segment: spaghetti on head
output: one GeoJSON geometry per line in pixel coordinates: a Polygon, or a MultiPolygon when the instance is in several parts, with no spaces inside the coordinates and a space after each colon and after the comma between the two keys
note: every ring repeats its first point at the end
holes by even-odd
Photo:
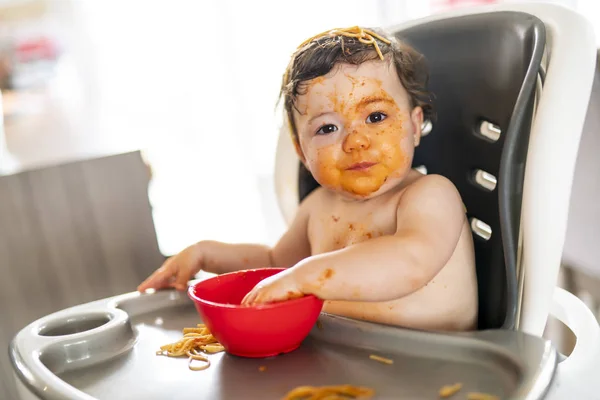
{"type": "Polygon", "coordinates": [[[298,46],[299,49],[312,42],[323,37],[329,36],[330,37],[343,36],[356,39],[362,44],[373,45],[380,59],[384,59],[383,55],[375,39],[377,39],[386,44],[391,44],[391,41],[382,37],[371,30],[362,28],[357,26],[346,28],[338,28],[329,30],[313,36],[307,39],[298,46]]]}
{"type": "Polygon", "coordinates": [[[306,39],[293,51],[282,78],[279,97],[283,102],[284,117],[294,144],[299,145],[297,128],[294,113],[299,111],[296,104],[299,97],[306,93],[306,86],[311,80],[328,75],[337,65],[346,64],[358,66],[369,61],[386,61],[393,65],[396,74],[409,97],[411,107],[419,106],[423,111],[423,120],[434,122],[433,98],[428,89],[429,74],[424,56],[406,42],[388,32],[377,28],[369,29],[358,26],[330,29],[306,39]]]}

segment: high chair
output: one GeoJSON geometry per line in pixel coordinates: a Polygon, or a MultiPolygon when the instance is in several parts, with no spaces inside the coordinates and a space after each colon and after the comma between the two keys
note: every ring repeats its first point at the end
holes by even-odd
{"type": "MultiPolygon", "coordinates": [[[[584,17],[562,6],[536,3],[513,3],[462,9],[407,22],[389,29],[400,39],[405,40],[424,54],[430,71],[430,88],[434,94],[437,121],[426,121],[420,146],[416,150],[413,166],[424,172],[444,175],[453,181],[462,195],[474,235],[480,303],[479,329],[499,329],[518,330],[537,336],[542,336],[549,316],[553,316],[567,325],[578,339],[573,352],[561,361],[549,396],[556,399],[577,398],[600,398],[596,375],[600,364],[600,329],[593,314],[579,298],[556,286],[565,236],[570,193],[580,137],[587,111],[595,68],[596,50],[593,29],[584,17]]],[[[277,149],[275,176],[278,201],[286,222],[291,222],[299,202],[318,185],[298,160],[287,127],[284,122],[277,149]]]]}
{"type": "MultiPolygon", "coordinates": [[[[425,54],[431,73],[431,88],[435,96],[437,119],[424,123],[424,136],[414,158],[414,168],[448,176],[461,192],[474,235],[480,300],[479,332],[448,334],[415,331],[322,314],[305,346],[286,356],[252,360],[216,354],[211,367],[199,372],[186,370],[186,361],[157,358],[157,346],[180,339],[182,328],[196,325],[199,316],[186,295],[169,289],[146,293],[131,292],[73,306],[42,317],[21,329],[10,342],[9,358],[19,399],[173,398],[206,399],[279,398],[289,389],[300,386],[345,382],[377,386],[378,398],[438,398],[438,388],[459,379],[469,391],[489,388],[496,393],[508,393],[516,399],[597,399],[600,392],[595,374],[600,364],[600,329],[591,311],[577,297],[555,286],[563,249],[570,192],[578,146],[592,85],[596,54],[592,29],[583,17],[561,6],[534,3],[478,7],[432,16],[391,28],[393,33],[425,54]],[[550,315],[565,323],[578,338],[573,352],[561,360],[548,340],[540,339],[550,315]],[[398,361],[388,365],[368,364],[371,352],[391,354],[398,361]]],[[[275,178],[279,204],[286,220],[290,222],[300,201],[318,185],[298,161],[288,131],[282,128],[277,149],[275,178]]],[[[118,255],[140,248],[147,259],[126,256],[116,267],[154,270],[159,262],[154,239],[140,247],[134,233],[122,244],[125,231],[112,234],[106,241],[118,255]]],[[[58,291],[45,296],[38,290],[15,291],[10,279],[3,292],[4,304],[18,315],[19,296],[31,294],[37,302],[61,293],[50,279],[37,281],[40,288],[58,291]]],[[[89,250],[81,263],[75,257],[67,282],[73,286],[98,258],[89,250]]],[[[55,234],[51,240],[58,242],[99,231],[91,224],[78,224],[78,235],[55,234]]],[[[3,263],[23,275],[38,265],[30,262],[19,265],[23,256],[3,263]]],[[[126,226],[144,230],[138,221],[149,221],[143,217],[126,226]]],[[[27,246],[13,246],[20,254],[29,255],[27,246]]],[[[59,217],[46,211],[42,217],[55,221],[59,217]]],[[[50,277],[60,269],[42,270],[50,277]]],[[[98,191],[91,199],[106,199],[98,191]]],[[[123,231],[120,220],[111,227],[123,231]]],[[[34,199],[51,205],[42,195],[34,199]]],[[[464,392],[452,398],[465,398],[464,392]]]]}

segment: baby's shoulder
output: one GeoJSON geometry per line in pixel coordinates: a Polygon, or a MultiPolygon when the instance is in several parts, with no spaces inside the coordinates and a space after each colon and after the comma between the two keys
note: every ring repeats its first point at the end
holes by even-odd
{"type": "Polygon", "coordinates": [[[466,211],[462,198],[457,188],[451,180],[441,175],[432,174],[423,176],[413,181],[405,187],[398,199],[398,210],[404,210],[408,213],[418,210],[444,210],[445,213],[462,214],[466,211]]]}
{"type": "Polygon", "coordinates": [[[433,196],[454,199],[461,198],[457,188],[451,180],[441,175],[432,174],[422,176],[415,179],[410,182],[402,189],[401,193],[399,193],[400,197],[410,197],[414,200],[433,196]]]}

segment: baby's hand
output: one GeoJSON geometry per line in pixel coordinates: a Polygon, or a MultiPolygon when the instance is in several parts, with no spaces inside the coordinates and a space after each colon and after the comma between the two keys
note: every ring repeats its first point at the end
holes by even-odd
{"type": "Polygon", "coordinates": [[[246,295],[242,301],[242,305],[250,306],[260,304],[278,302],[301,297],[304,295],[300,289],[299,285],[295,278],[295,274],[290,270],[284,271],[265,279],[260,282],[246,295]]]}
{"type": "Polygon", "coordinates": [[[137,290],[142,292],[148,289],[159,289],[171,287],[184,292],[187,288],[187,282],[201,269],[202,263],[202,255],[197,245],[192,245],[182,251],[176,255],[166,260],[164,264],[142,283],[138,286],[137,290]]]}

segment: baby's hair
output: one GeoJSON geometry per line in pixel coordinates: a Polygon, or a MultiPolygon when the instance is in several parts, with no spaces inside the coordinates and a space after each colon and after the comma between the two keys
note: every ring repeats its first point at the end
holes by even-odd
{"type": "Polygon", "coordinates": [[[329,73],[336,65],[342,63],[358,65],[378,58],[382,60],[388,59],[392,60],[400,82],[408,93],[412,107],[420,106],[423,110],[424,120],[433,119],[433,108],[431,102],[431,96],[427,88],[429,76],[423,55],[407,44],[376,29],[368,29],[354,26],[350,28],[334,29],[321,33],[306,40],[300,45],[292,56],[283,78],[280,95],[284,100],[284,106],[288,119],[293,140],[298,140],[298,134],[293,115],[293,111],[297,97],[306,93],[306,82],[329,73]]]}

